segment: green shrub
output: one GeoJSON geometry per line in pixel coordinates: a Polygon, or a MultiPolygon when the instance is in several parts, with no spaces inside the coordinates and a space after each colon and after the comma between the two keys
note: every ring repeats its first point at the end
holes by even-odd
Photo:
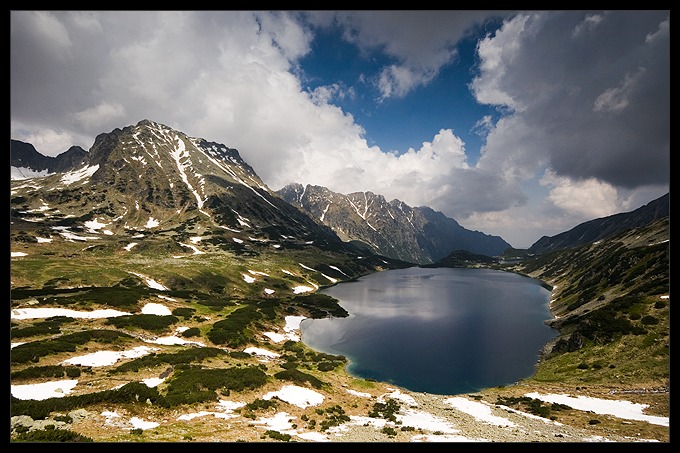
{"type": "Polygon", "coordinates": [[[215,344],[225,344],[230,347],[235,348],[243,345],[251,341],[244,332],[249,325],[262,317],[257,308],[251,305],[247,305],[238,309],[231,313],[228,317],[213,324],[206,337],[215,344]]]}
{"type": "Polygon", "coordinates": [[[106,324],[112,325],[118,328],[135,327],[156,332],[162,332],[168,329],[168,327],[180,321],[178,317],[171,315],[166,315],[162,316],[151,314],[137,314],[135,315],[127,315],[110,318],[107,319],[106,324]]]}
{"type": "Polygon", "coordinates": [[[268,430],[266,431],[265,431],[264,435],[274,439],[281,440],[286,442],[290,441],[290,440],[292,436],[288,434],[283,434],[277,431],[272,430],[268,430]]]}
{"type": "Polygon", "coordinates": [[[245,405],[244,408],[251,411],[264,409],[275,408],[277,407],[277,403],[274,399],[266,400],[257,398],[252,402],[245,405]]]}
{"type": "Polygon", "coordinates": [[[57,316],[55,317],[47,318],[46,320],[35,323],[34,325],[21,328],[17,327],[13,327],[10,331],[10,335],[11,339],[27,338],[27,337],[43,335],[55,335],[61,333],[61,326],[64,324],[75,322],[75,319],[62,316],[57,316]]]}
{"type": "Polygon", "coordinates": [[[201,335],[201,330],[197,327],[193,327],[186,330],[181,334],[182,336],[187,338],[199,336],[201,335]]]}
{"type": "Polygon", "coordinates": [[[328,384],[309,374],[300,371],[297,369],[293,368],[276,373],[274,376],[279,379],[284,380],[289,380],[298,383],[302,383],[309,382],[313,387],[318,389],[328,385],[328,384]]]}
{"type": "Polygon", "coordinates": [[[384,435],[385,434],[390,437],[394,437],[397,435],[397,431],[392,427],[386,426],[381,429],[381,431],[384,435]]]}
{"type": "Polygon", "coordinates": [[[200,348],[194,348],[181,350],[175,353],[164,353],[158,354],[152,353],[148,355],[134,359],[128,362],[124,363],[112,370],[113,373],[118,373],[132,371],[137,371],[143,368],[151,368],[163,364],[179,365],[200,362],[208,358],[221,356],[228,353],[222,349],[211,347],[204,347],[200,348]]]}
{"type": "Polygon", "coordinates": [[[524,396],[520,397],[498,397],[496,404],[512,407],[515,406],[520,406],[525,408],[532,414],[545,418],[552,418],[551,411],[558,411],[571,409],[568,405],[553,403],[549,405],[545,405],[541,400],[524,396]]]}
{"type": "Polygon", "coordinates": [[[339,405],[335,405],[327,408],[321,411],[319,415],[326,414],[326,418],[320,422],[320,431],[325,431],[331,427],[340,425],[349,421],[350,421],[350,417],[346,415],[344,409],[339,405]]]}
{"type": "Polygon", "coordinates": [[[76,352],[76,346],[85,344],[90,341],[94,341],[102,343],[112,343],[122,339],[133,338],[131,335],[107,329],[93,330],[84,331],[62,336],[57,338],[25,343],[12,348],[10,352],[10,362],[13,364],[32,362],[37,362],[41,357],[56,353],[67,352],[76,352]]]}
{"type": "Polygon", "coordinates": [[[343,362],[322,362],[317,365],[317,369],[320,371],[326,372],[331,371],[335,369],[339,366],[343,365],[343,362]]]}
{"type": "Polygon", "coordinates": [[[17,371],[11,373],[11,379],[40,378],[44,377],[53,378],[61,378],[65,376],[72,377],[76,377],[80,376],[81,372],[80,368],[75,366],[50,365],[48,366],[42,366],[30,367],[17,371]]]}
{"type": "Polygon", "coordinates": [[[168,406],[172,406],[217,400],[216,390],[231,391],[242,391],[246,389],[256,389],[266,384],[267,376],[259,367],[251,367],[241,368],[234,367],[225,369],[210,369],[190,368],[178,371],[168,382],[167,393],[164,401],[168,406]]]}
{"type": "Polygon", "coordinates": [[[190,319],[193,315],[196,310],[197,309],[186,307],[178,307],[171,311],[172,315],[186,319],[190,319]]]}
{"type": "Polygon", "coordinates": [[[397,400],[391,398],[383,403],[379,402],[375,403],[372,409],[367,416],[374,418],[384,418],[389,421],[396,422],[396,418],[395,414],[398,413],[400,409],[400,405],[397,400]]]}
{"type": "Polygon", "coordinates": [[[641,318],[641,320],[642,324],[647,325],[655,325],[659,323],[659,320],[655,317],[650,315],[646,315],[641,318]]]}
{"type": "Polygon", "coordinates": [[[130,382],[117,389],[72,396],[67,396],[59,398],[48,398],[44,400],[20,400],[10,395],[10,416],[21,415],[26,415],[36,420],[47,418],[53,412],[67,412],[94,404],[109,403],[144,403],[148,402],[161,404],[164,400],[155,388],[151,388],[140,382],[130,382]]]}

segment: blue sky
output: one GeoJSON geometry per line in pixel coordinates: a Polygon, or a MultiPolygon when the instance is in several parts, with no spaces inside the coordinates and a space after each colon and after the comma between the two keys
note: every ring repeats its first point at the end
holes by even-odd
{"type": "Polygon", "coordinates": [[[321,30],[315,36],[309,53],[299,61],[305,89],[312,91],[317,87],[337,84],[343,95],[333,98],[334,103],[353,116],[356,122],[364,127],[366,140],[370,146],[378,146],[384,151],[402,153],[410,148],[417,149],[437,134],[443,125],[455,125],[455,134],[465,141],[469,161],[476,161],[484,139],[477,131],[477,122],[486,115],[497,116],[497,111],[493,106],[478,104],[468,86],[475,72],[476,41],[484,29],[493,29],[493,24],[485,27],[478,26],[475,35],[461,39],[454,47],[456,54],[452,61],[439,69],[439,75],[428,84],[401,97],[384,97],[379,88],[370,80],[377,77],[383,67],[400,63],[397,59],[385,55],[378,50],[364,54],[356,46],[342,39],[341,31],[334,27],[330,30],[321,30]]]}
{"type": "Polygon", "coordinates": [[[500,236],[517,248],[528,247],[543,236],[556,235],[586,221],[637,208],[670,191],[670,10],[593,11],[468,11],[426,11],[10,11],[10,102],[11,138],[31,143],[43,154],[55,156],[75,144],[89,150],[98,134],[148,119],[236,149],[273,191],[291,182],[321,185],[342,193],[369,191],[416,206],[429,206],[460,222],[466,228],[500,236]]]}

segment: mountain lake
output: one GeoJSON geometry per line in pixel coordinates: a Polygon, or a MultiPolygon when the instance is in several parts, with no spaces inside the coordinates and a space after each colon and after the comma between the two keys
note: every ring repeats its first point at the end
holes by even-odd
{"type": "Polygon", "coordinates": [[[378,272],[350,282],[344,282],[319,291],[335,298],[351,314],[346,318],[304,319],[300,325],[302,341],[316,351],[345,356],[349,361],[347,371],[353,376],[385,382],[413,391],[445,395],[456,395],[514,383],[533,374],[542,347],[557,335],[557,331],[543,323],[552,317],[548,307],[550,293],[539,281],[519,274],[489,269],[429,268],[411,268],[378,272]]]}

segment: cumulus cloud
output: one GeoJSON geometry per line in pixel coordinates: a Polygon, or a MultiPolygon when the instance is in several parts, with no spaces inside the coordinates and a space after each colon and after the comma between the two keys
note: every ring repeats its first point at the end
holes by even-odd
{"type": "Polygon", "coordinates": [[[125,117],[125,110],[123,106],[117,103],[100,103],[100,104],[82,111],[74,113],[75,120],[88,129],[101,128],[103,124],[110,123],[115,120],[120,120],[125,117]]]}
{"type": "Polygon", "coordinates": [[[597,215],[648,202],[640,197],[667,192],[670,160],[670,48],[668,11],[628,12],[529,11],[498,14],[486,11],[322,11],[311,12],[193,11],[12,11],[10,50],[11,120],[12,138],[33,143],[40,152],[53,156],[76,144],[88,150],[97,134],[149,119],[237,149],[270,187],[277,189],[290,182],[319,184],[343,193],[368,190],[415,205],[428,205],[471,227],[512,240],[519,228],[509,229],[521,216],[525,232],[538,233],[542,224],[556,235],[565,224],[548,225],[553,220],[597,215]],[[480,117],[474,130],[487,138],[478,160],[473,163],[453,124],[438,124],[432,139],[398,154],[367,144],[364,127],[333,102],[356,95],[354,88],[341,82],[309,90],[302,85],[299,63],[309,52],[317,31],[337,29],[366,56],[379,56],[383,64],[375,74],[362,74],[362,83],[373,83],[383,99],[411,96],[439,76],[443,67],[458,61],[457,43],[475,26],[501,16],[506,18],[477,43],[477,65],[469,89],[478,102],[498,108],[498,118],[480,117]]]}
{"type": "Polygon", "coordinates": [[[581,35],[585,34],[596,28],[604,19],[604,13],[594,13],[592,14],[587,14],[583,20],[575,25],[572,34],[572,38],[577,38],[581,35]]]}
{"type": "Polygon", "coordinates": [[[547,170],[540,182],[541,184],[550,188],[548,198],[555,206],[571,214],[575,214],[581,218],[596,218],[608,216],[617,213],[620,205],[618,201],[618,194],[615,188],[609,184],[591,178],[581,181],[575,181],[570,178],[557,176],[554,172],[547,170]]]}

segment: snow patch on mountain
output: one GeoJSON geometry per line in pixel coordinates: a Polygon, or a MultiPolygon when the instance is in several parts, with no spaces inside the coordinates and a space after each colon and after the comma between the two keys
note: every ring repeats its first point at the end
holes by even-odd
{"type": "Polygon", "coordinates": [[[86,166],[78,170],[67,172],[61,177],[61,182],[67,185],[71,185],[78,182],[86,183],[93,174],[99,169],[99,165],[95,165],[93,166],[86,166]]]}

